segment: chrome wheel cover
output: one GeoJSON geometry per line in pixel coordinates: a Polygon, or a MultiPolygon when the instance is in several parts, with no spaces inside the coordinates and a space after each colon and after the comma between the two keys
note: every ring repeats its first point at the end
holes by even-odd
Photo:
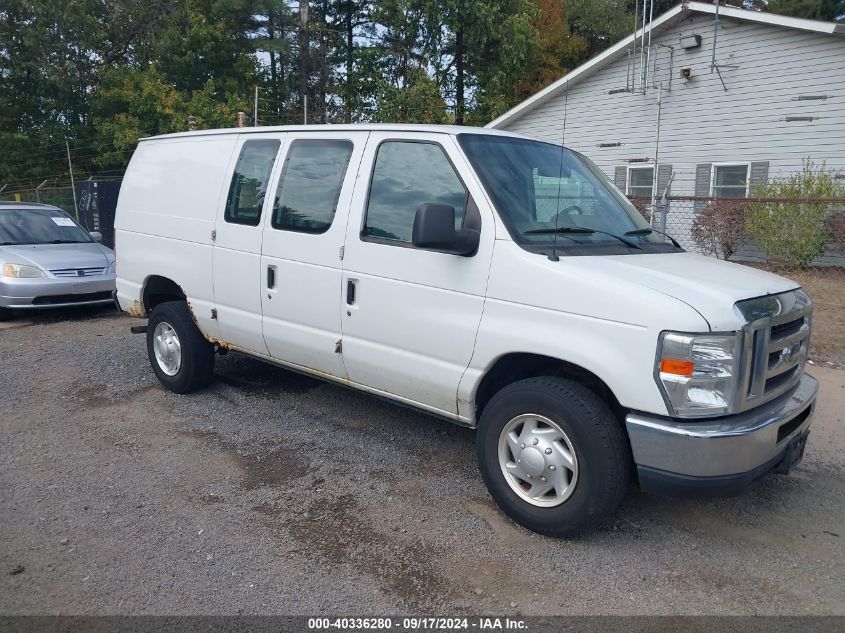
{"type": "Polygon", "coordinates": [[[509,486],[521,499],[537,507],[555,507],[565,502],[574,491],[578,476],[578,462],[572,443],[561,427],[549,418],[536,414],[522,414],[509,421],[501,432],[498,445],[498,454],[501,470],[509,486]]]}
{"type": "Polygon", "coordinates": [[[153,334],[153,347],[155,358],[160,369],[168,376],[174,376],[180,371],[182,359],[181,344],[174,328],[168,322],[161,322],[156,327],[153,334]]]}

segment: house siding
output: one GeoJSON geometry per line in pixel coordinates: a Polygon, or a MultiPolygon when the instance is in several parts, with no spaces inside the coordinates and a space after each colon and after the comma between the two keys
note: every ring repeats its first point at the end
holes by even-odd
{"type": "MultiPolygon", "coordinates": [[[[767,162],[767,179],[783,177],[800,170],[806,158],[845,175],[845,36],[808,32],[720,17],[716,55],[727,90],[710,68],[714,29],[714,16],[693,13],[652,37],[652,58],[657,70],[649,74],[650,83],[663,84],[657,163],[673,165],[672,195],[703,195],[712,185],[712,178],[702,172],[717,163],[753,163],[753,184],[761,182],[761,166],[767,162]],[[691,50],[680,49],[679,37],[695,33],[702,37],[701,47],[691,50]],[[813,116],[813,122],[785,122],[786,116],[813,116]],[[825,100],[793,100],[800,95],[827,95],[825,100]],[[692,77],[688,82],[680,79],[681,68],[691,68],[692,77]],[[671,67],[669,46],[675,47],[671,67]]],[[[654,159],[657,134],[657,89],[651,88],[645,93],[607,93],[625,87],[629,63],[624,55],[539,106],[496,127],[549,142],[561,143],[590,157],[618,184],[619,166],[629,165],[630,159],[654,159]],[[617,147],[599,147],[608,143],[622,143],[617,147]],[[566,109],[566,130],[562,129],[566,109]]],[[[690,221],[680,230],[688,235],[690,221]]]]}

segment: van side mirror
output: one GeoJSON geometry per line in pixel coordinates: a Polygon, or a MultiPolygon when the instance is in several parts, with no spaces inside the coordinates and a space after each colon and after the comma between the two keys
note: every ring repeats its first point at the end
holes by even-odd
{"type": "Polygon", "coordinates": [[[414,246],[462,256],[472,256],[477,252],[480,239],[479,231],[468,229],[455,229],[455,208],[449,205],[434,203],[424,203],[417,208],[412,233],[412,242],[414,246]]]}
{"type": "Polygon", "coordinates": [[[95,242],[101,243],[103,238],[102,234],[98,231],[91,231],[89,234],[95,242]]]}

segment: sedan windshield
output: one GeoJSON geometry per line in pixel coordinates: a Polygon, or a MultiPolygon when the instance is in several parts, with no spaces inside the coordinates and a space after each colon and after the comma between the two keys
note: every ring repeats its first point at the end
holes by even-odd
{"type": "Polygon", "coordinates": [[[663,237],[650,230],[649,224],[625,196],[621,194],[598,167],[581,154],[552,144],[512,137],[474,134],[459,134],[459,141],[515,241],[529,250],[537,252],[550,252],[552,248],[580,254],[678,251],[675,247],[664,243],[663,237]]]}
{"type": "Polygon", "coordinates": [[[80,243],[93,241],[91,236],[69,216],[58,209],[40,208],[11,208],[5,209],[0,206],[0,245],[80,243]]]}

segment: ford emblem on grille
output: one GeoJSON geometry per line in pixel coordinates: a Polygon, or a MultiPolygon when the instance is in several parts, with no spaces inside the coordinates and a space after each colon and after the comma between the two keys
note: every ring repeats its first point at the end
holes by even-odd
{"type": "Polygon", "coordinates": [[[799,356],[801,346],[801,342],[796,342],[783,349],[782,354],[781,353],[782,358],[790,363],[796,362],[799,356]]]}

